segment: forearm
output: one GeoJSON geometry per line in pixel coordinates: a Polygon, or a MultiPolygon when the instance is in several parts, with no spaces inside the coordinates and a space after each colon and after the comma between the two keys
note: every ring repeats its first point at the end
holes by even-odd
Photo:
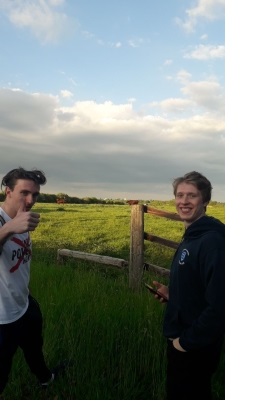
{"type": "Polygon", "coordinates": [[[11,224],[8,222],[0,228],[0,246],[4,246],[3,245],[9,238],[14,232],[12,228],[12,224],[11,224]]]}

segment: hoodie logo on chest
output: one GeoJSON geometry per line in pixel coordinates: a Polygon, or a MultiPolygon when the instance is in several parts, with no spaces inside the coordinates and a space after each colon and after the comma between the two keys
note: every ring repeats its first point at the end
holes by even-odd
{"type": "Polygon", "coordinates": [[[187,258],[189,255],[189,251],[187,249],[183,249],[182,254],[181,252],[179,263],[180,265],[184,265],[185,263],[186,256],[187,258]]]}

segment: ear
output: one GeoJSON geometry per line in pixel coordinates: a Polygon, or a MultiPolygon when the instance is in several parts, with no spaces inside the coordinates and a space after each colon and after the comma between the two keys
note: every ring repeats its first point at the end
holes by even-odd
{"type": "Polygon", "coordinates": [[[7,186],[5,189],[5,194],[7,197],[10,193],[11,192],[13,191],[7,186]]]}

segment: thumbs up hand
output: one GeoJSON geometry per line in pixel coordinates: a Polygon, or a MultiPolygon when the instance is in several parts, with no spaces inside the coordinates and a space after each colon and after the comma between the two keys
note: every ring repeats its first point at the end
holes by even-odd
{"type": "Polygon", "coordinates": [[[10,222],[10,224],[12,224],[13,233],[19,233],[17,234],[24,233],[30,231],[34,231],[38,225],[40,218],[40,214],[28,211],[26,211],[26,207],[24,202],[22,202],[17,212],[17,214],[10,222]]]}

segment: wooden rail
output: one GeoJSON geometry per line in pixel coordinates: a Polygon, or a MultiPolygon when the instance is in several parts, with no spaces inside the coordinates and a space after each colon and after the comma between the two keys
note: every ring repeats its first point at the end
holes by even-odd
{"type": "Polygon", "coordinates": [[[112,266],[120,268],[126,267],[128,266],[128,262],[122,259],[115,258],[101,255],[93,254],[65,249],[59,249],[57,253],[57,262],[61,262],[64,257],[71,257],[94,262],[112,266]]]}
{"type": "Polygon", "coordinates": [[[160,267],[156,265],[145,262],[143,266],[143,270],[150,271],[156,274],[163,276],[169,276],[170,272],[170,270],[165,268],[160,267]]]}
{"type": "Polygon", "coordinates": [[[165,218],[178,221],[182,221],[181,220],[178,214],[170,212],[160,210],[144,205],[143,207],[144,213],[146,213],[162,217],[167,217],[165,218]]]}
{"type": "Polygon", "coordinates": [[[177,249],[177,248],[179,244],[180,243],[176,242],[160,237],[144,232],[144,239],[153,242],[158,243],[165,246],[172,248],[177,249]]]}

